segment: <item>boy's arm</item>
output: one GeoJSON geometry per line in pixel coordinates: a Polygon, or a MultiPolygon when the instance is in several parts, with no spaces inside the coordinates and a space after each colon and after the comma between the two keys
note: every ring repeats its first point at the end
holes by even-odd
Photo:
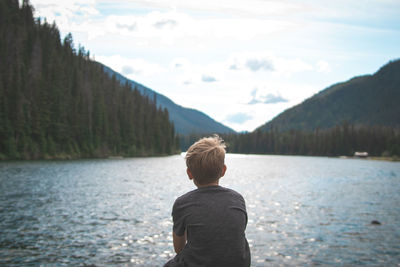
{"type": "Polygon", "coordinates": [[[184,235],[180,236],[176,235],[174,231],[173,232],[173,241],[174,249],[177,254],[180,252],[181,252],[185,245],[187,240],[186,231],[185,231],[184,235]]]}

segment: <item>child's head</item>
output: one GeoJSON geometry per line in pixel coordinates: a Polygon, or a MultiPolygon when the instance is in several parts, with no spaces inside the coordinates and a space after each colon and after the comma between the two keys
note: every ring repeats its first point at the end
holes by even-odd
{"type": "Polygon", "coordinates": [[[224,162],[225,156],[225,146],[224,142],[217,134],[212,137],[203,138],[194,143],[188,150],[185,157],[187,167],[194,179],[196,184],[201,185],[205,185],[214,182],[223,176],[225,171],[225,166],[224,162]]]}

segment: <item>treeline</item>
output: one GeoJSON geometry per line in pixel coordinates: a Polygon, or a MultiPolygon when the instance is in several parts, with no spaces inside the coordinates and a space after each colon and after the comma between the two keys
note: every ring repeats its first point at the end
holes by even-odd
{"type": "MultiPolygon", "coordinates": [[[[346,122],[329,129],[317,129],[313,131],[299,130],[280,131],[276,128],[267,131],[259,130],[250,133],[234,134],[221,134],[220,136],[225,140],[228,153],[257,154],[298,155],[321,156],[353,156],[356,151],[364,151],[368,152],[370,156],[400,157],[400,128],[381,126],[358,126],[347,124],[346,122]]],[[[206,135],[192,134],[185,136],[180,136],[180,142],[182,151],[186,151],[190,145],[202,137],[211,135],[206,135]]]]}
{"type": "Polygon", "coordinates": [[[357,126],[344,123],[332,128],[323,130],[317,129],[313,131],[295,130],[285,131],[281,132],[276,129],[265,131],[258,130],[251,133],[232,135],[222,135],[228,146],[228,152],[235,153],[297,155],[324,156],[353,156],[356,151],[366,151],[372,156],[400,156],[400,129],[391,127],[379,126],[357,126]]]}
{"type": "Polygon", "coordinates": [[[0,159],[74,158],[79,157],[136,156],[158,155],[176,153],[179,149],[178,140],[166,109],[157,108],[156,99],[150,99],[141,95],[136,89],[132,89],[128,84],[122,85],[113,77],[109,77],[98,63],[90,60],[90,53],[80,46],[76,51],[71,34],[67,35],[61,43],[59,31],[54,23],[50,25],[45,21],[34,19],[32,6],[26,1],[20,6],[17,0],[1,0],[0,5],[0,159]]]}

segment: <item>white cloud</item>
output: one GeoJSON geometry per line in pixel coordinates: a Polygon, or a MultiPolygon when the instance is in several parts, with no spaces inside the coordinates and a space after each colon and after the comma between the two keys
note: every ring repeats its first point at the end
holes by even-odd
{"type": "Polygon", "coordinates": [[[162,12],[158,11],[154,11],[139,15],[122,15],[114,14],[106,16],[94,16],[100,13],[95,7],[92,2],[83,6],[77,2],[71,2],[70,4],[41,6],[39,14],[51,20],[56,20],[58,25],[65,31],[76,31],[86,32],[90,39],[94,39],[98,37],[118,35],[127,36],[136,38],[135,43],[144,43],[145,45],[160,46],[168,46],[177,45],[187,47],[198,47],[205,43],[208,44],[228,40],[246,40],[253,39],[290,30],[298,27],[298,24],[285,21],[269,19],[265,19],[243,18],[239,20],[235,18],[198,18],[175,10],[162,12]],[[59,12],[60,16],[56,16],[59,12]]]}
{"type": "MultiPolygon", "coordinates": [[[[155,76],[166,71],[163,67],[155,63],[147,61],[141,58],[137,58],[131,59],[132,58],[123,57],[120,55],[114,55],[112,56],[96,56],[96,60],[110,67],[114,70],[121,73],[125,74],[128,78],[132,78],[131,74],[135,74],[135,77],[155,76]]],[[[139,82],[141,81],[136,81],[139,82]]]]}
{"type": "Polygon", "coordinates": [[[202,81],[205,82],[209,83],[210,82],[215,82],[217,81],[215,77],[207,75],[202,75],[202,81]]]}
{"type": "Polygon", "coordinates": [[[116,27],[121,29],[125,29],[129,31],[133,31],[135,30],[137,26],[136,27],[136,22],[132,22],[134,23],[128,23],[126,24],[122,23],[118,23],[117,22],[116,27]]]}
{"type": "Polygon", "coordinates": [[[98,10],[95,8],[96,0],[88,0],[84,1],[76,0],[64,1],[42,0],[31,0],[31,4],[35,7],[35,16],[46,17],[48,22],[57,21],[58,26],[64,25],[63,26],[69,25],[72,20],[78,20],[87,19],[91,17],[99,14],[98,10]]]}
{"type": "Polygon", "coordinates": [[[173,19],[163,19],[154,23],[154,27],[155,27],[159,29],[166,27],[168,27],[172,28],[177,25],[177,21],[173,19]]]}
{"type": "Polygon", "coordinates": [[[278,16],[287,15],[309,10],[310,6],[302,3],[290,1],[270,0],[271,1],[253,0],[246,1],[238,0],[221,0],[217,1],[211,0],[205,0],[201,1],[189,0],[184,1],[176,0],[165,1],[161,0],[136,0],[135,3],[157,8],[172,9],[170,8],[177,9],[192,10],[206,12],[211,14],[215,12],[230,15],[250,16],[253,17],[254,15],[261,16],[269,16],[274,15],[278,16]]]}
{"type": "Polygon", "coordinates": [[[264,59],[258,60],[260,59],[248,59],[246,63],[246,67],[253,71],[263,70],[268,71],[273,71],[274,69],[273,65],[272,64],[269,60],[264,59]]]}
{"type": "Polygon", "coordinates": [[[266,95],[258,95],[257,92],[259,90],[255,89],[251,92],[252,99],[248,103],[248,105],[260,104],[258,103],[265,104],[274,104],[284,102],[288,102],[288,100],[282,97],[278,92],[275,94],[269,93],[266,95]]]}
{"type": "Polygon", "coordinates": [[[279,57],[271,54],[273,53],[259,52],[261,53],[243,53],[231,55],[226,64],[227,68],[231,70],[242,70],[246,68],[254,72],[261,70],[272,72],[276,74],[288,74],[305,71],[308,71],[313,69],[312,65],[298,58],[291,58],[279,57]]]}
{"type": "Polygon", "coordinates": [[[325,61],[321,60],[319,61],[318,61],[316,65],[317,71],[323,73],[327,73],[331,72],[331,68],[329,63],[325,61]]]}
{"type": "Polygon", "coordinates": [[[191,64],[187,58],[179,57],[177,58],[172,59],[170,65],[169,63],[169,67],[172,69],[181,70],[186,70],[190,68],[191,64]]]}

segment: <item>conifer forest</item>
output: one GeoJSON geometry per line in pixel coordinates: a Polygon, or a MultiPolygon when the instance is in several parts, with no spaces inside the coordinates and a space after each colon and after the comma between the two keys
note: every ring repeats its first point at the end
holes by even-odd
{"type": "Polygon", "coordinates": [[[175,135],[174,126],[170,121],[168,111],[157,106],[156,98],[150,99],[141,95],[136,89],[119,83],[115,77],[109,77],[98,63],[92,60],[89,52],[79,45],[76,50],[71,33],[61,40],[57,26],[33,17],[33,7],[25,0],[20,7],[17,0],[1,0],[0,6],[0,159],[79,158],[88,157],[168,155],[177,152],[179,144],[175,135]]]}

